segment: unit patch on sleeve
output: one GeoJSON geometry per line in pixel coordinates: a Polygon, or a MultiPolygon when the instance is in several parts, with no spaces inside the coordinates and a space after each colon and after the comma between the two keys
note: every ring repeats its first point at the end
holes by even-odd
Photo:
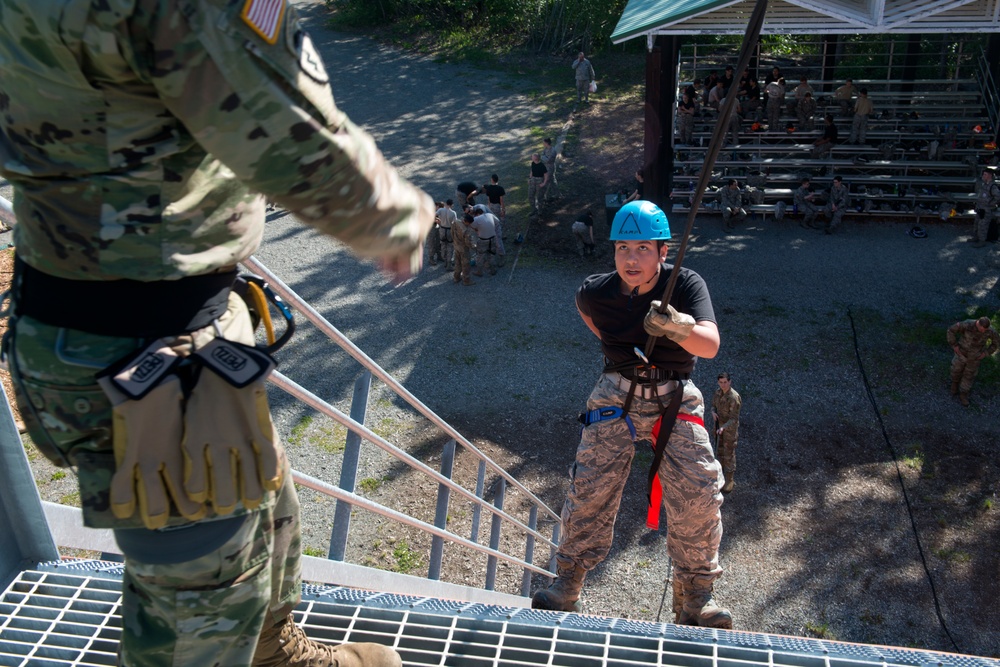
{"type": "Polygon", "coordinates": [[[307,32],[301,31],[296,34],[295,40],[298,53],[299,65],[302,71],[315,81],[321,84],[330,82],[321,58],[310,37],[307,32]]]}
{"type": "Polygon", "coordinates": [[[285,0],[246,0],[243,11],[241,15],[244,21],[263,39],[269,44],[276,44],[285,11],[285,0]]]}

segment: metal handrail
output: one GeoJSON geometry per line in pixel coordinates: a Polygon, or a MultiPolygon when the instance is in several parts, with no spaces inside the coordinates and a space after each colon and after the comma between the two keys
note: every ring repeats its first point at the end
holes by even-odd
{"type": "Polygon", "coordinates": [[[255,257],[251,257],[241,262],[248,270],[265,279],[274,291],[375,376],[380,379],[421,414],[445,432],[487,465],[491,470],[527,496],[536,505],[553,519],[560,520],[560,515],[538,498],[525,486],[504,470],[442,418],[435,413],[367,355],[311,306],[303,300],[255,257]]]}
{"type": "Polygon", "coordinates": [[[543,541],[551,546],[557,546],[551,540],[509,514],[489,503],[384,439],[380,436],[335,408],[277,371],[274,371],[269,378],[270,382],[298,400],[333,419],[361,437],[377,446],[413,468],[425,474],[471,501],[480,505],[497,516],[513,524],[527,534],[543,541]]]}
{"type": "Polygon", "coordinates": [[[980,85],[980,90],[993,131],[993,140],[997,141],[1000,136],[1000,95],[989,63],[985,51],[981,49],[977,55],[977,79],[980,85]]]}

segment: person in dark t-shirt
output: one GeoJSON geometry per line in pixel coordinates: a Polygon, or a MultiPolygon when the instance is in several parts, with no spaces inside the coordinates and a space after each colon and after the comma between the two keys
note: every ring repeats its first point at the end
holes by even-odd
{"type": "Polygon", "coordinates": [[[695,271],[681,267],[666,310],[661,314],[659,301],[675,267],[665,263],[671,231],[665,213],[650,201],[636,201],[625,204],[614,217],[611,233],[616,271],[589,276],[577,293],[576,304],[583,322],[599,339],[607,363],[588,400],[568,494],[562,513],[565,533],[556,553],[556,582],[534,594],[533,608],[580,611],[579,599],[585,575],[607,556],[612,545],[614,524],[635,451],[635,440],[657,441],[662,426],[668,456],[654,455],[647,525],[656,528],[661,493],[671,531],[666,550],[675,563],[674,607],[676,623],[732,629],[732,615],[713,601],[713,584],[722,571],[717,557],[721,538],[722,468],[714,456],[703,421],[704,401],[700,390],[689,379],[698,357],[713,358],[719,350],[720,338],[707,285],[695,271]],[[650,336],[656,337],[650,353],[643,352],[650,336]]]}

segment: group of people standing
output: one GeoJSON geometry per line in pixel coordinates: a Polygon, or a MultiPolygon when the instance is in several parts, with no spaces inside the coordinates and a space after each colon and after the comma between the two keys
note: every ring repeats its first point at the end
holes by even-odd
{"type": "Polygon", "coordinates": [[[484,276],[486,271],[495,276],[498,267],[505,264],[504,222],[506,216],[505,191],[497,174],[491,174],[490,182],[478,188],[473,181],[464,181],[456,186],[456,197],[461,208],[461,214],[454,209],[455,203],[452,199],[436,203],[435,225],[428,238],[429,263],[433,266],[443,262],[445,270],[453,270],[453,281],[468,286],[475,284],[471,276],[484,276]],[[479,194],[486,197],[486,203],[479,203],[476,198],[479,194]]]}

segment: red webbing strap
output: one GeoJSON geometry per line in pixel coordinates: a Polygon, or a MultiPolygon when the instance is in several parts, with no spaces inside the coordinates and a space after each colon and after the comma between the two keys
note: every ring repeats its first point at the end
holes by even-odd
{"type": "MultiPolygon", "coordinates": [[[[650,489],[646,525],[652,530],[658,530],[659,524],[660,507],[662,503],[662,488],[657,473],[650,489]]],[[[684,413],[678,413],[676,419],[693,423],[704,427],[704,422],[702,418],[684,413]]],[[[652,428],[652,436],[654,443],[658,437],[662,416],[657,421],[652,428]]]]}

